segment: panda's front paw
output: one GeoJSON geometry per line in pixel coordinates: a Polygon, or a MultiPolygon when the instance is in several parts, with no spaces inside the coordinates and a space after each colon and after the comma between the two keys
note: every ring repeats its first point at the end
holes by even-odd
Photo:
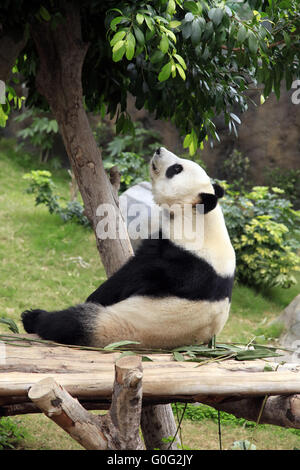
{"type": "Polygon", "coordinates": [[[36,333],[37,329],[38,320],[40,315],[46,311],[42,310],[36,309],[34,310],[28,310],[24,311],[21,315],[21,317],[25,331],[28,333],[36,333]]]}

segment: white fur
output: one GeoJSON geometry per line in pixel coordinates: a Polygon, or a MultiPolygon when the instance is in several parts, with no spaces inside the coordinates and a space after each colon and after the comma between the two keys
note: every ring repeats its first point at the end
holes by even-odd
{"type": "Polygon", "coordinates": [[[217,302],[201,301],[193,301],[176,297],[158,298],[151,298],[144,296],[134,296],[111,306],[105,307],[99,306],[99,314],[93,328],[93,337],[92,344],[100,346],[126,339],[140,342],[142,347],[149,348],[174,348],[178,346],[208,342],[214,334],[218,334],[222,329],[228,317],[230,305],[228,298],[217,302]]]}
{"type": "MultiPolygon", "coordinates": [[[[199,202],[199,194],[203,192],[206,193],[214,194],[214,189],[207,174],[199,165],[192,161],[179,158],[171,152],[161,147],[159,156],[155,154],[150,164],[150,171],[152,182],[152,190],[155,202],[158,204],[180,205],[187,204],[194,204],[199,202]],[[166,178],[165,173],[167,168],[174,163],[180,163],[183,167],[183,171],[179,174],[170,179],[166,178]],[[155,172],[152,167],[152,161],[157,169],[155,172]]],[[[203,232],[200,233],[196,244],[191,251],[196,255],[209,263],[220,276],[233,275],[235,268],[235,253],[231,243],[225,223],[223,213],[218,203],[216,208],[203,216],[203,232]]],[[[170,231],[171,238],[174,243],[183,247],[189,250],[189,233],[185,239],[177,240],[170,231]]],[[[176,219],[177,215],[175,210],[173,221],[171,219],[171,224],[176,224],[176,219]]],[[[179,217],[182,217],[182,212],[179,212],[179,217]]]]}

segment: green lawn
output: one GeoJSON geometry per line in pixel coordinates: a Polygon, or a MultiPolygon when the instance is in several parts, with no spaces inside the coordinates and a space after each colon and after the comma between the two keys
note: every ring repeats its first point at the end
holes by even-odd
{"type": "MultiPolygon", "coordinates": [[[[1,261],[0,284],[0,317],[11,317],[23,332],[19,313],[28,308],[60,309],[82,301],[105,279],[105,273],[100,261],[92,231],[73,223],[63,223],[59,216],[50,215],[45,207],[34,207],[34,197],[24,192],[28,183],[21,177],[32,169],[47,169],[25,153],[16,150],[14,142],[0,141],[0,255],[1,261]],[[81,261],[89,264],[83,268],[81,261]]],[[[299,285],[287,290],[271,289],[261,294],[248,287],[235,285],[233,295],[231,315],[218,341],[248,341],[260,331],[281,312],[299,292],[299,285]]],[[[29,449],[45,448],[60,449],[80,448],[66,434],[43,416],[29,415],[12,418],[21,426],[25,426],[30,433],[22,443],[22,447],[29,449]]],[[[197,423],[184,422],[183,428],[184,444],[193,449],[208,448],[207,442],[210,440],[209,448],[218,448],[217,426],[207,419],[197,423]],[[208,439],[207,435],[213,435],[212,440],[208,439]]],[[[300,437],[288,430],[263,426],[256,431],[257,447],[261,449],[279,448],[290,449],[300,445],[300,437]]],[[[68,198],[69,191],[68,184],[70,179],[66,170],[57,170],[52,172],[58,193],[68,198]]],[[[226,426],[224,430],[227,449],[241,435],[249,439],[252,431],[235,426],[226,426]]],[[[7,327],[0,324],[0,332],[8,332],[7,327]]]]}

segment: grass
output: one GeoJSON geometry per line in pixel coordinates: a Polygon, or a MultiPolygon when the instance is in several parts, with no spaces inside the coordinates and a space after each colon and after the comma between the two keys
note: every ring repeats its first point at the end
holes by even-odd
{"type": "MultiPolygon", "coordinates": [[[[19,313],[28,308],[61,309],[70,305],[81,302],[105,279],[105,273],[100,261],[92,231],[73,223],[63,223],[59,216],[50,215],[45,207],[34,207],[34,197],[25,192],[27,182],[21,177],[32,169],[46,169],[43,165],[39,165],[33,157],[17,150],[13,141],[0,141],[0,256],[1,260],[0,287],[0,317],[12,318],[23,333],[19,313]],[[82,260],[89,264],[82,268],[82,260]]],[[[272,337],[277,337],[280,331],[270,329],[268,325],[292,300],[299,292],[299,284],[287,290],[279,289],[270,289],[264,292],[258,292],[248,287],[235,285],[232,302],[231,315],[218,341],[248,341],[255,335],[264,333],[272,337]]],[[[43,415],[27,415],[10,418],[21,428],[26,428],[26,437],[19,440],[19,447],[29,449],[77,449],[81,448],[69,436],[43,415]]],[[[191,449],[218,449],[218,433],[217,424],[207,416],[194,423],[185,419],[182,429],[184,445],[191,449]]],[[[300,436],[288,430],[272,426],[258,426],[255,432],[256,446],[260,449],[292,449],[300,446],[300,436]]],[[[234,441],[245,439],[251,440],[252,429],[233,421],[223,426],[223,440],[224,448],[231,448],[234,441]]],[[[51,170],[57,187],[57,192],[67,198],[69,194],[68,184],[70,180],[66,170],[51,170]]],[[[7,327],[0,324],[0,332],[8,332],[7,327]]]]}

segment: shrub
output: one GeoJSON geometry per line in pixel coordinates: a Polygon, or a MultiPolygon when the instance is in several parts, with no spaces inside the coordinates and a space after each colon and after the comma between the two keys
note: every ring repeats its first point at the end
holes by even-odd
{"type": "Polygon", "coordinates": [[[267,184],[271,184],[276,186],[284,190],[284,196],[288,199],[293,203],[295,207],[300,208],[300,170],[296,169],[285,169],[276,167],[276,168],[266,170],[265,172],[267,184]]]}
{"type": "Polygon", "coordinates": [[[30,118],[32,122],[27,127],[17,132],[17,136],[21,138],[24,142],[28,139],[33,146],[39,151],[40,161],[47,162],[49,154],[53,147],[55,135],[58,133],[58,125],[56,120],[52,118],[50,113],[47,113],[37,109],[36,110],[28,109],[14,119],[18,123],[30,118]]]}
{"type": "Polygon", "coordinates": [[[25,429],[21,428],[19,424],[7,417],[2,417],[0,420],[0,450],[9,449],[14,449],[18,447],[20,443],[24,438],[29,437],[25,429]]]}
{"type": "Polygon", "coordinates": [[[250,167],[250,162],[249,158],[244,156],[241,152],[236,149],[234,149],[232,153],[223,162],[221,170],[223,178],[231,184],[233,189],[239,190],[248,186],[248,175],[250,167]]]}
{"type": "MultiPolygon", "coordinates": [[[[148,180],[148,161],[157,147],[161,146],[161,137],[159,133],[155,131],[146,129],[139,122],[133,123],[133,128],[131,133],[114,135],[102,148],[102,154],[104,166],[107,170],[116,164],[121,175],[120,184],[120,192],[124,192],[129,187],[142,181],[148,180]]],[[[106,139],[106,127],[102,124],[96,134],[96,138],[101,146],[102,140],[106,139]]]]}
{"type": "Polygon", "coordinates": [[[299,240],[299,230],[300,212],[293,210],[291,202],[282,197],[283,191],[278,188],[271,188],[258,186],[253,188],[250,192],[244,194],[237,191],[232,191],[231,187],[225,183],[228,192],[222,202],[222,206],[229,233],[236,252],[237,262],[236,276],[238,280],[246,284],[257,287],[272,287],[276,286],[287,288],[296,283],[296,278],[292,275],[293,270],[299,270],[300,257],[296,254],[300,247],[299,240]]]}
{"type": "Polygon", "coordinates": [[[43,170],[32,170],[31,172],[24,175],[23,178],[29,180],[29,186],[26,191],[29,193],[35,194],[35,201],[36,205],[45,204],[50,213],[58,214],[65,222],[73,220],[75,222],[88,227],[90,224],[87,218],[84,214],[84,209],[82,204],[76,200],[68,201],[66,205],[62,206],[59,201],[64,199],[54,193],[55,185],[51,179],[52,175],[51,172],[43,170]]]}

